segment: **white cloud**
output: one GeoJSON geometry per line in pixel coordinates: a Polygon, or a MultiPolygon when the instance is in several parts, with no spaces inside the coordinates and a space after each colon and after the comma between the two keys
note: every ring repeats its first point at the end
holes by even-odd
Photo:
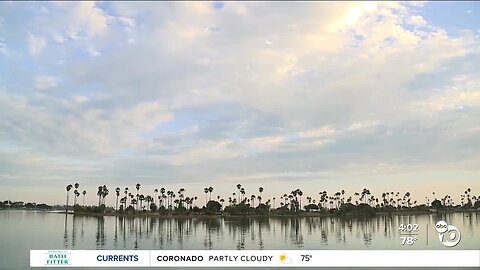
{"type": "Polygon", "coordinates": [[[263,181],[267,180],[290,179],[306,178],[311,179],[328,178],[336,176],[337,173],[332,171],[305,171],[301,172],[289,171],[283,172],[266,172],[262,173],[245,175],[244,176],[233,178],[235,179],[225,178],[225,180],[231,181],[229,180],[242,181],[256,181],[263,180],[263,181]]]}
{"type": "Polygon", "coordinates": [[[300,132],[299,135],[300,137],[305,138],[314,138],[332,135],[335,134],[336,130],[333,126],[329,125],[327,125],[314,129],[309,130],[304,132],[300,132]]]}
{"type": "Polygon", "coordinates": [[[8,51],[8,48],[6,44],[1,42],[0,43],[0,54],[7,55],[8,51]]]}
{"type": "Polygon", "coordinates": [[[264,137],[260,137],[251,139],[251,140],[248,142],[254,146],[259,147],[278,147],[283,141],[284,143],[284,138],[280,136],[268,136],[264,137]]]}
{"type": "Polygon", "coordinates": [[[354,131],[366,129],[379,125],[379,121],[375,120],[370,120],[366,121],[362,121],[356,122],[350,125],[351,126],[347,129],[350,131],[354,131]]]}
{"type": "Polygon", "coordinates": [[[475,91],[453,91],[449,93],[433,97],[428,100],[416,103],[416,105],[419,105],[433,111],[458,110],[465,109],[469,107],[476,106],[480,106],[480,89],[475,91]]]}
{"type": "Polygon", "coordinates": [[[125,26],[130,29],[134,28],[136,27],[136,23],[134,18],[121,16],[116,18],[125,26]]]}
{"type": "Polygon", "coordinates": [[[30,33],[28,36],[27,41],[29,48],[29,50],[32,55],[36,55],[41,53],[46,46],[47,45],[47,41],[46,38],[42,37],[36,36],[30,33]]]}
{"type": "Polygon", "coordinates": [[[224,140],[220,141],[207,141],[195,146],[186,149],[180,153],[172,156],[169,161],[173,165],[179,166],[200,163],[214,160],[218,160],[234,158],[239,157],[240,153],[233,148],[233,142],[228,140],[224,140]]]}
{"type": "Polygon", "coordinates": [[[35,79],[35,87],[40,90],[46,90],[52,88],[57,87],[58,83],[56,78],[52,76],[42,75],[41,76],[37,76],[35,79]]]}
{"type": "Polygon", "coordinates": [[[86,1],[84,2],[77,2],[72,10],[73,15],[71,29],[76,32],[85,31],[88,36],[94,36],[100,34],[104,32],[108,26],[108,22],[110,18],[103,10],[97,7],[95,2],[86,1]]]}
{"type": "Polygon", "coordinates": [[[102,54],[96,49],[92,46],[89,46],[87,50],[90,55],[93,56],[98,56],[102,54]]]}
{"type": "Polygon", "coordinates": [[[416,15],[410,17],[410,23],[412,23],[414,25],[419,26],[423,26],[427,25],[427,23],[422,16],[416,15]]]}
{"type": "MultiPolygon", "coordinates": [[[[48,15],[40,13],[24,20],[20,28],[29,30],[29,50],[32,55],[44,53],[46,57],[35,57],[32,69],[18,75],[28,79],[33,74],[55,74],[55,77],[44,75],[26,81],[34,81],[36,90],[56,87],[54,91],[31,91],[17,78],[2,78],[1,84],[13,88],[0,89],[0,106],[6,111],[0,117],[0,141],[64,160],[66,155],[71,162],[53,169],[59,180],[76,166],[92,184],[100,175],[106,179],[125,179],[143,175],[160,182],[194,179],[200,181],[226,179],[315,179],[328,171],[332,178],[351,173],[376,171],[387,174],[393,170],[418,170],[413,162],[441,168],[446,164],[460,171],[478,160],[478,149],[472,148],[478,112],[479,38],[463,32],[455,36],[422,17],[423,4],[396,2],[356,2],[306,3],[227,2],[221,10],[213,9],[211,3],[182,3],[115,2],[106,11],[94,2],[55,2],[48,6],[48,15]],[[394,164],[396,168],[377,164],[394,164]],[[95,167],[87,162],[96,160],[95,167]]],[[[8,33],[0,45],[1,52],[16,44],[11,38],[17,29],[4,27],[8,33]]],[[[33,164],[33,168],[47,180],[48,175],[33,164]]],[[[15,70],[25,70],[12,61],[15,70]]],[[[26,163],[34,163],[28,154],[26,163]]]]}
{"type": "Polygon", "coordinates": [[[75,95],[73,98],[74,101],[80,104],[87,102],[89,100],[88,97],[80,95],[75,95]]]}

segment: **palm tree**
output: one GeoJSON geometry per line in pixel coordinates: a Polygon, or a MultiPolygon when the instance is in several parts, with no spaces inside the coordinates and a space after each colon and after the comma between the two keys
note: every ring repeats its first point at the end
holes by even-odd
{"type": "Polygon", "coordinates": [[[406,199],[407,205],[408,209],[410,206],[410,194],[411,196],[410,192],[406,192],[404,196],[404,201],[406,197],[407,201],[406,199]]]}
{"type": "Polygon", "coordinates": [[[76,196],[74,198],[74,206],[76,205],[76,201],[78,196],[77,196],[79,185],[80,184],[76,183],[74,185],[75,189],[74,193],[76,196]]]}
{"type": "Polygon", "coordinates": [[[98,186],[97,195],[99,198],[98,204],[99,208],[101,204],[101,197],[103,193],[103,188],[102,186],[98,186]]]}
{"type": "Polygon", "coordinates": [[[244,188],[242,187],[240,190],[241,197],[242,201],[241,201],[242,203],[245,199],[244,196],[246,193],[244,188]]]}
{"type": "Polygon", "coordinates": [[[81,194],[77,191],[79,190],[74,190],[74,195],[75,195],[74,199],[75,203],[74,201],[74,206],[78,205],[77,204],[77,199],[80,195],[81,194]]]}
{"type": "Polygon", "coordinates": [[[116,190],[116,209],[114,210],[118,211],[118,198],[120,194],[120,189],[121,191],[120,187],[116,187],[115,192],[116,190]]]}
{"type": "Polygon", "coordinates": [[[103,195],[101,195],[103,199],[102,204],[106,205],[105,204],[105,199],[106,197],[109,193],[109,191],[107,187],[106,186],[105,184],[102,188],[103,189],[102,194],[103,195]]]}
{"type": "Polygon", "coordinates": [[[164,196],[166,190],[164,190],[166,189],[162,187],[160,190],[160,192],[162,196],[162,198],[165,198],[165,194],[164,196]]]}
{"type": "Polygon", "coordinates": [[[132,206],[133,208],[133,204],[134,205],[138,204],[136,199],[135,199],[133,195],[132,194],[133,198],[132,196],[130,204],[131,202],[132,206]]]}
{"type": "Polygon", "coordinates": [[[167,191],[167,194],[169,198],[168,208],[171,209],[172,207],[173,201],[173,197],[174,199],[175,195],[173,191],[167,191]]]}
{"type": "Polygon", "coordinates": [[[299,209],[299,206],[297,196],[299,194],[300,190],[298,189],[294,190],[291,193],[292,198],[291,199],[293,203],[292,204],[293,209],[296,213],[299,209]]]}
{"type": "Polygon", "coordinates": [[[207,205],[207,195],[209,191],[209,188],[205,187],[207,188],[204,188],[205,198],[205,208],[207,205]]]}
{"type": "Polygon", "coordinates": [[[153,198],[155,201],[154,203],[157,204],[156,202],[156,198],[159,190],[157,189],[155,189],[154,191],[154,195],[155,194],[153,198]]]}
{"type": "Polygon", "coordinates": [[[158,209],[161,207],[162,203],[162,195],[159,195],[158,198],[158,202],[159,204],[158,209]]]}
{"type": "MultiPolygon", "coordinates": [[[[359,198],[356,199],[360,200],[360,194],[357,192],[356,192],[353,194],[359,198]]],[[[359,204],[357,202],[359,201],[356,201],[356,204],[359,204]]]]}
{"type": "Polygon", "coordinates": [[[185,188],[180,188],[178,192],[179,196],[179,207],[183,207],[184,197],[185,188]]]}
{"type": "Polygon", "coordinates": [[[213,191],[214,190],[213,187],[210,186],[208,189],[208,191],[210,194],[210,201],[211,199],[211,194],[213,191]]]}
{"type": "Polygon", "coordinates": [[[190,197],[185,197],[184,202],[185,200],[185,206],[186,204],[185,208],[187,209],[190,209],[190,205],[191,201],[190,203],[190,197]]]}
{"type": "Polygon", "coordinates": [[[237,184],[237,186],[236,186],[239,192],[238,191],[239,198],[239,202],[240,200],[240,191],[242,186],[240,185],[242,184],[237,184]]]}
{"type": "MultiPolygon", "coordinates": [[[[138,182],[136,185],[137,194],[136,195],[137,201],[138,199],[138,193],[141,186],[138,182]]],[[[137,211],[138,209],[138,202],[137,204],[137,211]]]]}
{"type": "Polygon", "coordinates": [[[85,197],[87,193],[85,189],[82,193],[83,195],[83,206],[85,206],[85,197]]]}
{"type": "Polygon", "coordinates": [[[147,206],[147,212],[150,208],[150,205],[153,200],[153,199],[149,194],[146,198],[147,206]]]}
{"type": "Polygon", "coordinates": [[[166,191],[165,194],[165,207],[169,209],[170,209],[170,192],[172,191],[166,191]]]}
{"type": "Polygon", "coordinates": [[[297,190],[297,194],[298,194],[300,199],[299,204],[299,209],[301,212],[301,197],[303,196],[303,192],[299,189],[297,190]]]}
{"type": "Polygon", "coordinates": [[[123,205],[124,209],[123,207],[124,212],[126,208],[127,197],[125,197],[127,196],[123,197],[120,199],[120,204],[122,208],[123,205]]]}
{"type": "Polygon", "coordinates": [[[259,202],[259,206],[261,203],[261,199],[262,193],[264,189],[263,187],[259,187],[259,191],[260,195],[259,195],[260,197],[259,202]]]}
{"type": "Polygon", "coordinates": [[[219,201],[220,201],[221,205],[222,209],[223,207],[223,205],[225,201],[222,197],[219,201]]]}
{"type": "MultiPolygon", "coordinates": [[[[128,189],[129,191],[128,187],[125,187],[124,192],[126,200],[127,200],[128,200],[129,196],[128,195],[128,189]]],[[[125,210],[126,208],[127,201],[125,201],[125,210]]]]}
{"type": "Polygon", "coordinates": [[[164,198],[165,195],[158,195],[158,209],[159,209],[163,206],[164,198]]]}
{"type": "Polygon", "coordinates": [[[70,184],[66,186],[67,195],[66,198],[67,196],[66,205],[66,213],[68,213],[68,209],[69,197],[69,192],[72,188],[73,186],[70,184]]]}
{"type": "Polygon", "coordinates": [[[145,196],[142,194],[139,195],[140,209],[143,210],[143,204],[142,206],[144,199],[145,201],[145,196]]]}

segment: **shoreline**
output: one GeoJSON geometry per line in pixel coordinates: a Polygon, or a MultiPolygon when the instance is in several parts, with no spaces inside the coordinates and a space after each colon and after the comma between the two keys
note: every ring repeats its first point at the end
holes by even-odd
{"type": "Polygon", "coordinates": [[[256,214],[233,215],[223,214],[174,214],[170,213],[166,214],[146,212],[136,213],[101,213],[79,212],[68,211],[68,214],[63,210],[36,209],[22,208],[18,208],[10,209],[4,208],[0,210],[9,211],[18,211],[41,212],[59,214],[65,214],[77,216],[98,217],[111,217],[134,218],[152,217],[157,218],[175,219],[176,218],[182,219],[189,218],[293,218],[316,217],[327,217],[350,218],[370,218],[378,216],[405,216],[439,214],[464,213],[480,213],[480,209],[451,209],[444,211],[438,211],[434,212],[428,211],[396,211],[386,212],[364,213],[310,213],[304,212],[297,214],[283,214],[271,213],[262,215],[256,214]]]}
{"type": "MultiPolygon", "coordinates": [[[[342,218],[349,217],[356,218],[363,217],[390,216],[413,215],[440,214],[463,213],[480,213],[480,209],[471,209],[467,210],[453,210],[432,212],[428,211],[410,211],[412,212],[405,211],[379,212],[370,214],[362,213],[347,213],[343,214],[321,213],[311,213],[289,214],[274,214],[276,213],[261,215],[236,215],[214,214],[209,215],[205,214],[171,214],[149,213],[131,213],[127,214],[121,213],[93,213],[77,212],[79,213],[69,212],[68,214],[79,216],[106,217],[116,217],[135,218],[139,217],[174,218],[284,218],[293,218],[316,217],[337,217],[342,218]]],[[[61,212],[56,212],[54,213],[65,214],[61,212]]]]}

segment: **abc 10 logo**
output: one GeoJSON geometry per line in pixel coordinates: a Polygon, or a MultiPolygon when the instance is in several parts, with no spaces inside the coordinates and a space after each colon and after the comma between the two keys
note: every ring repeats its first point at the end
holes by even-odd
{"type": "Polygon", "coordinates": [[[436,231],[439,233],[439,239],[442,244],[447,247],[452,247],[457,246],[461,239],[461,234],[459,230],[455,226],[451,225],[448,225],[447,222],[443,221],[438,221],[435,226],[436,231]]]}

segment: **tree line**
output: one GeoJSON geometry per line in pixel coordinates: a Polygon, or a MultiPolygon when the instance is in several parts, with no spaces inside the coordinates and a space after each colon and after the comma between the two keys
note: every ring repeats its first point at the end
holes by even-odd
{"type": "Polygon", "coordinates": [[[115,204],[107,207],[106,199],[110,192],[106,185],[98,186],[96,194],[99,204],[92,206],[85,205],[86,190],[80,192],[78,183],[66,185],[66,212],[68,212],[70,196],[73,188],[73,205],[74,212],[115,213],[124,214],[143,213],[147,212],[151,213],[172,214],[178,213],[189,214],[259,214],[263,215],[271,213],[282,214],[296,214],[308,212],[331,213],[372,213],[386,211],[435,211],[441,209],[480,209],[480,196],[471,195],[471,189],[467,188],[461,195],[460,203],[455,203],[449,194],[438,198],[434,191],[431,197],[426,196],[424,203],[413,199],[410,192],[403,193],[391,191],[382,193],[380,197],[375,197],[367,187],[348,196],[344,189],[333,193],[321,190],[316,197],[305,196],[301,189],[296,189],[277,197],[263,198],[264,187],[260,187],[252,194],[247,194],[246,189],[239,183],[229,197],[213,196],[214,188],[210,186],[204,188],[205,199],[203,203],[197,196],[188,196],[185,188],[181,188],[177,191],[156,188],[150,192],[141,189],[141,184],[137,183],[133,189],[116,187],[114,190],[115,204]],[[79,203],[82,195],[83,203],[79,203]]]}

